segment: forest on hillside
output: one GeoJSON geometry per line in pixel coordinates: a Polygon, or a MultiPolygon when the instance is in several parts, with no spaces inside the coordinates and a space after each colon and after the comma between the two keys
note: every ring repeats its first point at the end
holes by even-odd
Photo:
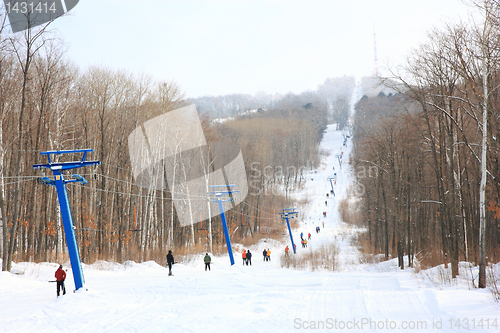
{"type": "MultiPolygon", "coordinates": [[[[40,184],[40,178],[53,176],[33,169],[33,165],[47,163],[46,157],[39,152],[88,148],[95,150],[86,159],[100,161],[102,165],[79,170],[88,181],[86,185],[68,183],[68,192],[80,255],[83,263],[91,263],[98,259],[122,262],[128,260],[155,260],[162,262],[168,249],[175,249],[177,254],[211,251],[226,251],[220,217],[213,218],[209,228],[206,221],[192,226],[181,227],[176,214],[170,189],[155,190],[138,186],[133,178],[128,149],[128,137],[133,130],[154,117],[192,103],[174,81],[155,81],[146,75],[135,75],[125,71],[93,66],[82,70],[65,56],[62,40],[45,25],[14,36],[0,33],[0,219],[0,251],[4,270],[9,270],[12,261],[62,261],[68,259],[55,187],[40,184]]],[[[302,183],[304,170],[316,166],[318,159],[317,148],[327,123],[346,116],[345,105],[336,101],[346,101],[355,82],[352,77],[340,79],[350,84],[346,86],[328,78],[326,85],[343,87],[341,92],[324,87],[320,91],[283,95],[268,104],[253,96],[254,103],[231,109],[231,113],[222,105],[214,105],[213,113],[205,111],[206,107],[198,103],[205,137],[209,143],[223,138],[237,143],[242,150],[249,184],[249,194],[244,202],[225,214],[235,242],[249,242],[283,233],[283,225],[278,212],[289,203],[288,193],[302,183]],[[222,123],[211,123],[211,117],[220,113],[234,116],[235,120],[222,123]],[[265,112],[249,116],[236,117],[249,108],[265,108],[265,112]]],[[[221,96],[220,100],[234,100],[234,96],[221,96]]]]}
{"type": "Polygon", "coordinates": [[[451,264],[453,278],[458,274],[458,261],[480,264],[480,287],[483,283],[485,261],[496,262],[500,260],[500,161],[499,157],[500,145],[500,92],[498,88],[500,84],[500,23],[496,14],[500,8],[498,2],[488,1],[477,10],[483,14],[483,24],[457,23],[430,32],[427,41],[414,51],[405,66],[394,72],[392,77],[379,79],[398,93],[390,96],[382,93],[375,97],[365,97],[357,103],[354,119],[354,166],[357,177],[357,191],[361,199],[356,210],[355,220],[368,228],[367,241],[374,253],[384,253],[386,258],[398,257],[400,266],[404,267],[403,256],[407,256],[410,266],[414,257],[426,265],[451,264]]]}
{"type": "MultiPolygon", "coordinates": [[[[204,96],[196,98],[188,98],[189,103],[195,104],[200,114],[207,115],[210,119],[220,118],[236,117],[248,111],[255,110],[263,111],[277,108],[283,99],[288,95],[294,95],[293,93],[285,94],[281,94],[277,93],[271,94],[261,91],[254,95],[246,94],[231,94],[219,96],[204,96]]],[[[319,84],[317,90],[305,92],[305,94],[314,94],[320,97],[326,103],[330,110],[334,110],[339,101],[347,101],[348,104],[355,83],[353,76],[344,76],[335,78],[328,78],[321,84],[319,84]]],[[[367,82],[367,86],[372,86],[371,82],[367,82]]]]}

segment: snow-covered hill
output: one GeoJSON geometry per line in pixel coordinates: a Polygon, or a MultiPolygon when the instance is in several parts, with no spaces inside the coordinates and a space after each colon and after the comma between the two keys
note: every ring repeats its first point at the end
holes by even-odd
{"type": "Polygon", "coordinates": [[[168,270],[154,262],[115,264],[103,262],[84,266],[87,291],[70,292],[74,287],[70,269],[66,280],[69,293],[56,299],[55,283],[49,283],[58,265],[46,263],[37,264],[23,263],[14,264],[12,272],[1,272],[0,277],[0,331],[7,332],[248,332],[291,332],[298,330],[361,332],[401,332],[407,330],[422,332],[500,332],[500,308],[493,300],[488,290],[468,289],[466,285],[436,286],[409,269],[401,271],[394,260],[377,264],[360,264],[358,249],[349,242],[357,230],[341,221],[336,206],[354,180],[347,162],[350,149],[350,142],[343,146],[344,135],[331,125],[325,134],[321,147],[325,154],[320,167],[307,175],[306,186],[294,196],[308,203],[296,208],[300,211],[300,227],[292,231],[299,259],[323,245],[335,244],[338,250],[336,271],[318,270],[297,270],[280,268],[280,258],[286,245],[291,244],[287,233],[281,241],[263,241],[248,248],[254,253],[252,266],[243,266],[240,259],[231,267],[227,255],[212,258],[212,271],[204,271],[203,254],[188,263],[174,265],[172,278],[168,276],[168,270]],[[307,248],[300,247],[300,232],[312,235],[307,248]],[[331,186],[327,178],[337,174],[335,196],[329,195],[331,186]],[[261,252],[269,247],[272,252],[270,262],[263,262],[261,252]],[[342,155],[342,169],[339,164],[338,154],[342,155]],[[316,226],[321,226],[321,232],[315,233],[316,226]]]}

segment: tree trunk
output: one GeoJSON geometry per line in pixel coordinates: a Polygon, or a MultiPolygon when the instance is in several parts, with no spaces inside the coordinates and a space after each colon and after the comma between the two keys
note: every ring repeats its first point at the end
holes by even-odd
{"type": "Polygon", "coordinates": [[[487,65],[486,52],[483,53],[483,97],[484,95],[483,104],[483,113],[482,136],[481,172],[480,193],[480,199],[479,203],[480,209],[479,245],[479,288],[486,288],[486,260],[485,243],[486,221],[486,203],[487,163],[487,125],[488,115],[487,117],[488,109],[488,69],[487,65]]]}

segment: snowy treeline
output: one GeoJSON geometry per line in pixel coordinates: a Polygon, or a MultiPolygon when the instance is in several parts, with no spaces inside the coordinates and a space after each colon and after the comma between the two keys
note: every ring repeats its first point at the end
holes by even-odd
{"type": "MultiPolygon", "coordinates": [[[[403,267],[403,256],[408,255],[410,266],[414,255],[428,264],[451,263],[453,277],[457,276],[459,261],[474,262],[484,266],[484,257],[493,262],[500,260],[500,181],[500,154],[499,90],[500,56],[497,42],[500,37],[500,24],[490,13],[496,13],[500,7],[497,2],[485,1],[486,7],[477,9],[485,15],[479,24],[457,23],[448,25],[444,30],[435,30],[430,33],[427,41],[414,51],[406,66],[385,83],[401,94],[390,96],[366,97],[357,103],[354,121],[355,147],[355,165],[362,201],[358,220],[369,228],[368,240],[374,252],[383,253],[387,256],[398,256],[403,267]],[[483,219],[481,211],[482,202],[486,206],[483,219]],[[486,185],[482,195],[482,180],[486,185]],[[485,250],[481,260],[482,244],[485,250]]],[[[484,272],[478,283],[484,283],[484,272]]]]}

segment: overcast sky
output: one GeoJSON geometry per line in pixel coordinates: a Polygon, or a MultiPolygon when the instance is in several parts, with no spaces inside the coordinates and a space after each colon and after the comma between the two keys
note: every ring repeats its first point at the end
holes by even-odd
{"type": "Polygon", "coordinates": [[[379,68],[383,69],[388,61],[393,66],[403,61],[410,50],[424,40],[426,32],[434,26],[442,26],[444,22],[456,21],[460,17],[467,19],[467,14],[471,9],[458,0],[311,0],[295,1],[259,0],[237,1],[143,0],[139,1],[119,0],[81,0],[70,15],[56,20],[52,27],[59,30],[68,48],[68,56],[84,71],[90,64],[124,70],[137,74],[144,73],[157,80],[176,81],[188,97],[237,93],[255,94],[260,91],[271,93],[301,92],[309,89],[313,90],[327,78],[348,75],[370,75],[374,69],[374,48],[373,41],[374,23],[376,28],[379,68]]]}

